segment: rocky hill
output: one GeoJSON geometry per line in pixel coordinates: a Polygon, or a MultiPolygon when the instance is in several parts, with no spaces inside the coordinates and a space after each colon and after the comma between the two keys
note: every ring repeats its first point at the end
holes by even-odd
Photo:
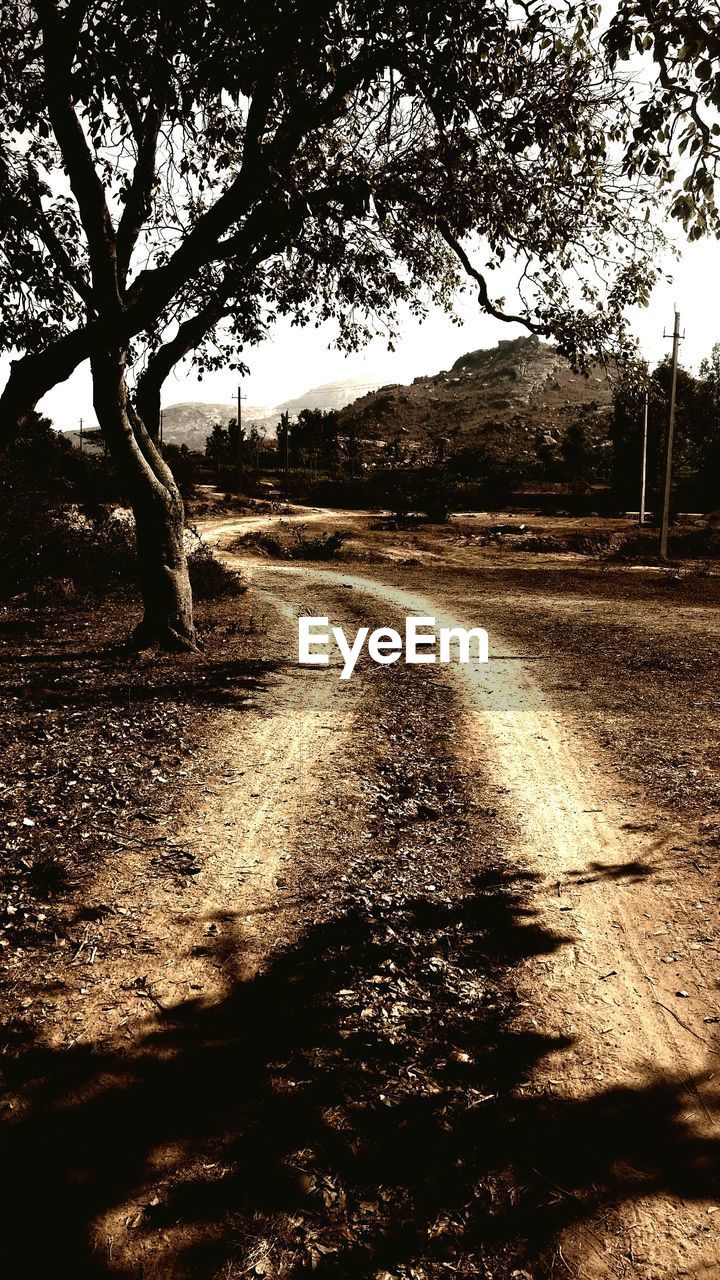
{"type": "Polygon", "coordinates": [[[411,385],[389,385],[364,396],[340,411],[341,431],[369,440],[386,441],[399,434],[421,444],[440,434],[450,435],[457,444],[468,448],[491,431],[516,447],[533,448],[539,432],[557,443],[567,427],[580,418],[588,427],[591,438],[606,439],[613,394],[605,372],[597,367],[586,377],[574,374],[565,360],[548,344],[531,335],[512,340],[501,340],[496,348],[471,352],[459,358],[451,368],[430,376],[416,378],[411,385]]]}
{"type": "MultiPolygon", "coordinates": [[[[500,341],[496,348],[475,351],[460,357],[449,370],[416,378],[412,384],[377,387],[371,378],[356,377],[321,385],[272,408],[243,405],[243,421],[246,426],[254,425],[271,438],[282,411],[295,416],[304,408],[340,410],[340,433],[380,444],[400,435],[420,448],[439,435],[451,437],[454,446],[469,447],[492,432],[510,453],[535,448],[539,431],[550,445],[559,443],[566,428],[579,418],[588,426],[590,436],[598,441],[606,439],[612,400],[611,388],[603,369],[592,369],[588,377],[577,376],[551,346],[532,336],[500,341]]],[[[216,422],[227,423],[236,413],[236,403],[187,402],[169,406],[164,411],[164,440],[203,452],[207,436],[216,422]]],[[[77,445],[80,436],[75,431],[68,433],[77,445]]]]}

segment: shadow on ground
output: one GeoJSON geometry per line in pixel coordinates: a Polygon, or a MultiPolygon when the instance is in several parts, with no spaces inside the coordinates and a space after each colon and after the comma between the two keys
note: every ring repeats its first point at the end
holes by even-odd
{"type": "Polygon", "coordinates": [[[20,682],[15,679],[0,681],[0,688],[7,697],[22,698],[28,709],[43,710],[61,707],[90,708],[150,703],[156,706],[168,701],[179,706],[236,706],[245,702],[250,694],[268,689],[268,682],[281,665],[278,661],[261,659],[211,660],[193,655],[182,664],[177,662],[166,680],[161,666],[152,667],[125,659],[123,664],[117,663],[115,653],[84,653],[78,652],[16,660],[19,664],[34,668],[32,675],[20,682]],[[100,670],[94,672],[87,664],[98,659],[100,670]],[[82,667],[83,679],[78,679],[77,669],[82,667]]]}
{"type": "Polygon", "coordinates": [[[517,1029],[504,976],[517,957],[554,952],[566,940],[545,931],[526,905],[524,882],[496,877],[474,880],[445,902],[426,897],[368,908],[350,894],[332,917],[317,923],[251,983],[230,982],[225,999],[209,1008],[193,1000],[136,1027],[134,1036],[114,1047],[22,1048],[6,1064],[7,1083],[27,1099],[25,1108],[6,1113],[4,1250],[23,1259],[23,1276],[74,1276],[320,1276],[509,1276],[514,1269],[551,1257],[558,1230],[622,1199],[664,1191],[692,1199],[717,1193],[720,1145],[695,1133],[685,1119],[689,1082],[650,1079],[642,1090],[600,1089],[591,1099],[573,1103],[532,1091],[527,1080],[540,1059],[571,1044],[517,1029]]]}
{"type": "Polygon", "coordinates": [[[647,863],[642,862],[636,859],[630,859],[617,863],[604,863],[596,860],[590,861],[587,868],[581,871],[570,870],[567,874],[567,881],[582,885],[606,881],[626,883],[637,883],[657,873],[657,868],[647,863]]]}

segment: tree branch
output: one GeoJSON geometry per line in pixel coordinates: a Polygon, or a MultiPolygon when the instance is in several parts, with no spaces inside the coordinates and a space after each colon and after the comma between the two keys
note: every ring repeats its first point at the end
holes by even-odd
{"type": "Polygon", "coordinates": [[[36,7],[41,21],[43,36],[42,50],[45,88],[50,121],[60,149],[88,242],[93,283],[106,303],[115,308],[119,302],[115,252],[115,233],[101,182],[81,124],[75,111],[70,91],[70,78],[79,27],[85,11],[83,0],[69,5],[64,19],[53,0],[36,0],[36,7]]]}
{"type": "Polygon", "coordinates": [[[117,272],[120,285],[124,287],[132,256],[149,210],[156,170],[157,141],[164,116],[165,103],[161,101],[149,105],[143,121],[135,167],[117,232],[117,272]]]}
{"type": "Polygon", "coordinates": [[[505,323],[516,323],[522,325],[531,332],[538,335],[546,336],[548,332],[547,327],[538,325],[525,316],[505,313],[496,307],[490,300],[486,281],[484,277],[472,264],[466,252],[442,218],[435,217],[437,227],[445,242],[459,260],[465,271],[478,285],[480,303],[484,311],[493,317],[505,323]]]}
{"type": "Polygon", "coordinates": [[[42,206],[38,176],[32,165],[28,164],[28,172],[32,203],[32,209],[38,234],[54,261],[60,268],[67,281],[89,308],[94,311],[94,300],[91,286],[74,263],[53,228],[42,206]]]}
{"type": "Polygon", "coordinates": [[[11,363],[10,373],[0,398],[0,449],[10,443],[18,430],[28,418],[41,398],[57,384],[67,379],[91,352],[90,329],[85,328],[76,331],[58,340],[40,353],[27,355],[11,363]]]}
{"type": "Polygon", "coordinates": [[[146,369],[139,379],[134,397],[138,413],[152,438],[158,434],[162,386],[176,364],[198,346],[209,330],[227,314],[229,300],[233,293],[234,282],[227,280],[220,286],[207,304],[181,324],[174,338],[165,343],[150,357],[146,369]]]}

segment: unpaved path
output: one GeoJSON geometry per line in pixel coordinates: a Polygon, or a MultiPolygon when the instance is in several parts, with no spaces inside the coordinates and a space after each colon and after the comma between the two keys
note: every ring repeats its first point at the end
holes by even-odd
{"type": "Polygon", "coordinates": [[[279,511],[213,520],[203,524],[202,530],[207,539],[217,543],[229,537],[237,538],[247,534],[265,530],[272,527],[290,524],[303,525],[342,519],[347,514],[351,519],[353,514],[326,508],[311,508],[288,505],[279,511]]]}
{"type": "Polygon", "coordinates": [[[223,708],[216,718],[222,729],[206,746],[196,798],[183,813],[152,824],[146,839],[127,847],[84,886],[84,902],[104,904],[86,927],[85,942],[58,985],[56,1017],[36,1061],[28,1062],[29,1080],[13,1102],[15,1129],[7,1158],[15,1175],[2,1212],[8,1248],[26,1251],[24,1275],[49,1276],[56,1258],[76,1277],[116,1275],[172,1280],[179,1276],[215,1276],[219,1262],[198,1263],[193,1255],[213,1246],[204,1213],[188,1207],[155,1230],[158,1194],[183,1196],[186,1185],[222,1200],[223,1163],[207,1153],[228,1144],[241,1089],[252,1087],[264,1031],[263,1013],[255,1014],[252,992],[274,950],[291,946],[301,924],[303,898],[314,886],[300,883],[291,857],[337,836],[326,814],[340,811],[347,834],[354,826],[339,762],[349,756],[361,689],[339,691],[335,681],[302,682],[286,659],[294,640],[294,617],[278,597],[258,619],[268,671],[241,709],[223,708]],[[30,1212],[42,1218],[43,1228],[32,1240],[15,1238],[30,1212]]]}
{"type": "MultiPolygon", "coordinates": [[[[678,1090],[674,1124],[683,1130],[682,1154],[696,1171],[719,1138],[716,1075],[720,1060],[720,1043],[713,1031],[719,1008],[715,984],[690,950],[679,967],[673,963],[673,939],[668,937],[668,889],[662,874],[673,833],[658,837],[652,817],[624,804],[616,782],[605,774],[579,726],[563,724],[539,688],[530,662],[523,663],[500,637],[494,634],[488,667],[452,667],[464,703],[464,724],[457,726],[471,765],[474,743],[481,742],[491,754],[498,800],[514,828],[513,853],[519,869],[535,878],[534,904],[540,920],[566,940],[552,957],[529,962],[525,974],[528,1023],[565,1039],[536,1072],[534,1086],[579,1107],[592,1107],[595,1096],[615,1091],[619,1100],[656,1087],[659,1123],[666,1089],[678,1090]]],[[[571,1274],[589,1278],[620,1275],[669,1278],[686,1274],[720,1277],[720,1235],[716,1200],[698,1192],[691,1172],[678,1166],[674,1187],[653,1185],[653,1179],[638,1169],[632,1193],[613,1216],[572,1228],[557,1240],[558,1257],[571,1274]]],[[[457,618],[444,611],[441,601],[345,572],[339,582],[386,607],[388,626],[405,613],[433,615],[440,626],[477,625],[479,619],[457,618]]],[[[264,567],[252,570],[257,589],[288,583],[327,585],[339,575],[315,568],[264,567]]],[[[619,1164],[642,1164],[642,1142],[653,1143],[652,1105],[618,1157],[619,1164]]],[[[613,1206],[613,1174],[598,1150],[598,1176],[608,1184],[608,1204],[613,1206]]],[[[574,1195],[557,1182],[558,1195],[574,1195]]]]}
{"type": "MultiPolygon", "coordinates": [[[[148,848],[129,849],[87,889],[87,898],[116,908],[97,929],[98,954],[90,964],[67,968],[68,1006],[76,1031],[58,1018],[58,1039],[40,1053],[15,1130],[8,1231],[38,1216],[44,1229],[26,1243],[28,1275],[50,1275],[57,1257],[77,1276],[199,1280],[302,1275],[399,1278],[650,1280],[719,1276],[717,987],[690,939],[703,917],[679,922],[670,869],[675,832],[609,774],[581,723],[557,712],[531,661],[490,630],[492,660],[486,667],[382,668],[362,659],[351,682],[340,682],[338,667],[305,670],[294,663],[298,613],[326,613],[345,626],[397,624],[409,613],[433,615],[440,626],[483,624],[482,590],[469,613],[449,578],[417,593],[365,575],[235,557],[251,581],[267,671],[242,708],[222,707],[193,804],[152,836],[177,878],[148,876],[148,848]]],[[[242,530],[224,519],[206,530],[220,546],[242,530]]]]}

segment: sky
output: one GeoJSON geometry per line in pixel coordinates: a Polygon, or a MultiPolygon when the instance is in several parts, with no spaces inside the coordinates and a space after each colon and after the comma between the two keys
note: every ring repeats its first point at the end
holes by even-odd
{"type": "MultiPolygon", "coordinates": [[[[251,373],[243,379],[242,389],[248,407],[274,406],[326,382],[359,377],[378,384],[411,381],[414,377],[447,369],[462,353],[496,344],[498,340],[526,333],[521,327],[506,325],[481,314],[470,293],[461,298],[458,309],[465,323],[458,329],[443,312],[434,309],[423,324],[408,314],[394,353],[389,353],[383,340],[375,340],[365,350],[347,357],[332,347],[333,331],[330,326],[300,330],[280,322],[268,339],[244,355],[251,373]]],[[[681,361],[693,370],[720,337],[720,307],[718,303],[720,276],[720,241],[714,240],[685,245],[679,262],[669,258],[665,265],[673,275],[672,283],[661,283],[655,289],[648,309],[635,309],[630,317],[643,354],[653,366],[670,350],[670,340],[662,335],[671,333],[675,307],[681,312],[681,361]]],[[[77,427],[81,416],[86,426],[95,422],[89,372],[86,365],[40,400],[38,408],[61,427],[77,427]]],[[[164,385],[163,406],[190,401],[229,404],[237,389],[237,377],[232,371],[209,374],[200,382],[187,368],[180,365],[164,385]]],[[[4,382],[8,362],[0,363],[0,377],[4,382]]]]}

